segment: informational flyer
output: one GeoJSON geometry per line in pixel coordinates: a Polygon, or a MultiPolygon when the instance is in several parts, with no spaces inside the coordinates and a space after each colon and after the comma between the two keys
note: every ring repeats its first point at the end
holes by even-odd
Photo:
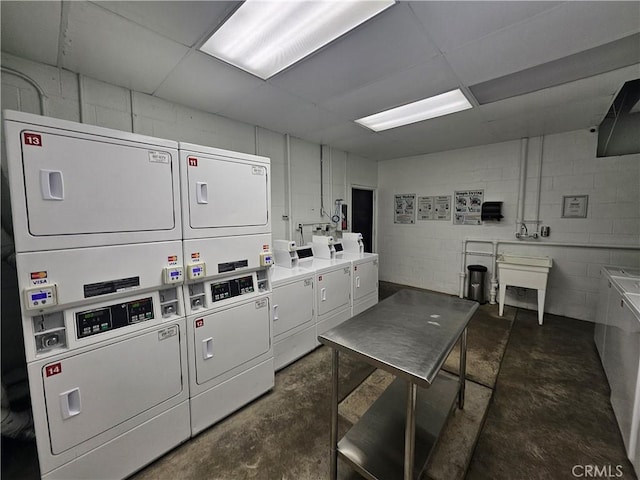
{"type": "Polygon", "coordinates": [[[465,191],[455,191],[454,197],[455,207],[455,214],[454,223],[456,225],[482,225],[481,215],[481,211],[484,195],[484,190],[467,190],[465,191]]]}
{"type": "Polygon", "coordinates": [[[451,196],[425,196],[421,197],[418,197],[418,220],[451,220],[451,215],[450,207],[451,203],[451,196]]]}
{"type": "Polygon", "coordinates": [[[401,224],[415,224],[416,214],[416,194],[395,194],[395,203],[394,223],[401,224]]]}

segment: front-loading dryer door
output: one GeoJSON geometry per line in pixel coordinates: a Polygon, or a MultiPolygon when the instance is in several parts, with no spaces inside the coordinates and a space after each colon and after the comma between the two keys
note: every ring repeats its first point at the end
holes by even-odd
{"type": "Polygon", "coordinates": [[[353,300],[354,302],[376,291],[378,286],[378,260],[373,260],[354,264],[354,268],[352,281],[353,287],[353,300]]]}
{"type": "Polygon", "coordinates": [[[144,412],[183,392],[179,325],[167,325],[162,328],[80,354],[49,363],[42,368],[42,376],[51,440],[52,454],[59,454],[144,412]]]}
{"type": "Polygon", "coordinates": [[[309,277],[294,282],[279,286],[273,288],[272,296],[273,300],[273,304],[274,336],[277,336],[313,321],[313,278],[309,277]]]}
{"type": "Polygon", "coordinates": [[[237,227],[267,226],[269,222],[269,189],[268,166],[263,164],[203,155],[189,157],[197,161],[197,166],[187,166],[189,209],[187,213],[190,227],[196,229],[217,229],[237,227]]]}
{"type": "MultiPolygon", "coordinates": [[[[177,151],[148,145],[120,144],[116,141],[103,141],[100,137],[90,138],[75,137],[67,132],[38,132],[42,139],[42,147],[23,146],[23,169],[29,233],[34,236],[77,235],[87,234],[99,237],[104,234],[166,230],[176,228],[177,178],[173,171],[173,165],[176,161],[177,151]]],[[[99,239],[91,244],[100,245],[99,239]]]]}
{"type": "Polygon", "coordinates": [[[350,292],[351,288],[350,281],[350,265],[343,266],[339,267],[335,270],[317,275],[317,291],[316,291],[318,307],[318,316],[324,315],[338,309],[350,306],[350,292]]]}
{"type": "Polygon", "coordinates": [[[271,347],[271,335],[269,299],[264,297],[207,315],[199,317],[195,320],[194,348],[196,372],[196,384],[201,385],[268,352],[271,347]]]}

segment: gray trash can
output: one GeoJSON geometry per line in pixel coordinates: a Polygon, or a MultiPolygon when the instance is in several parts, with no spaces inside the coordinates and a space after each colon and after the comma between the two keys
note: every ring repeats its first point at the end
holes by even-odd
{"type": "Polygon", "coordinates": [[[485,292],[485,280],[487,269],[487,267],[480,265],[468,265],[469,275],[468,293],[467,298],[474,300],[482,304],[486,303],[485,292]]]}

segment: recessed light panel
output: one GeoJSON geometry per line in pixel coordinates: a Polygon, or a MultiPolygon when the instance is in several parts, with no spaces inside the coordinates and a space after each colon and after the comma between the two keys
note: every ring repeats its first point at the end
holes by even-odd
{"type": "Polygon", "coordinates": [[[394,1],[384,0],[319,0],[309,1],[287,0],[276,1],[268,0],[246,0],[235,12],[205,43],[200,50],[264,79],[268,78],[283,70],[393,5],[394,1]]]}
{"type": "Polygon", "coordinates": [[[406,125],[472,108],[472,106],[460,89],[456,89],[436,96],[421,100],[372,115],[358,119],[356,122],[374,131],[381,131],[406,125]]]}

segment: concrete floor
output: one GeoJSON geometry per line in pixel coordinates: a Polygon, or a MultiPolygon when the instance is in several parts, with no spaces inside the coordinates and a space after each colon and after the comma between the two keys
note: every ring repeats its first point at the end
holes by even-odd
{"type": "MultiPolygon", "coordinates": [[[[538,326],[536,312],[512,309],[515,319],[513,326],[493,313],[497,306],[482,306],[485,316],[477,323],[475,335],[469,335],[468,394],[476,399],[463,414],[451,418],[452,432],[465,431],[468,439],[457,433],[447,440],[445,432],[425,478],[509,479],[573,479],[572,468],[576,465],[612,466],[614,478],[619,464],[625,479],[637,478],[625,456],[622,441],[609,401],[609,389],[593,343],[593,324],[545,314],[545,326],[538,326]],[[504,357],[497,346],[504,338],[504,357]],[[454,429],[456,421],[465,427],[454,429]]],[[[328,393],[329,354],[324,346],[278,373],[274,390],[227,419],[180,446],[132,477],[136,479],[306,479],[327,478],[328,462],[328,393]]],[[[34,444],[2,439],[2,477],[7,479],[38,478],[34,444]]],[[[356,397],[383,387],[387,380],[375,372],[341,406],[340,431],[344,432],[361,413],[363,402],[356,397]]],[[[355,362],[341,370],[343,397],[369,374],[368,368],[355,362]]],[[[401,287],[381,282],[381,299],[401,287]]],[[[342,465],[340,478],[359,478],[342,465]]],[[[456,370],[454,358],[449,369],[456,370]]]]}

